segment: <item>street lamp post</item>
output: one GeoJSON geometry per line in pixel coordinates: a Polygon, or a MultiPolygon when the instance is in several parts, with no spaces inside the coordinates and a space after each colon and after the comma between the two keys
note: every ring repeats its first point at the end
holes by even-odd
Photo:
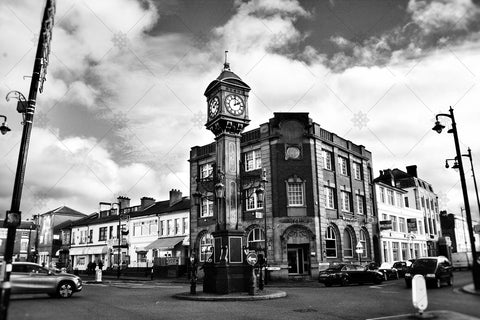
{"type": "MultiPolygon", "coordinates": [[[[12,196],[12,200],[10,210],[6,214],[3,227],[7,228],[7,237],[5,247],[3,270],[3,281],[1,286],[0,299],[0,320],[6,319],[7,317],[11,289],[10,276],[12,269],[12,261],[15,241],[16,231],[21,222],[21,216],[20,205],[27,159],[28,150],[32,128],[37,96],[38,91],[42,92],[47,70],[52,32],[54,22],[55,6],[55,0],[47,0],[43,15],[32,75],[29,93],[27,101],[17,90],[10,93],[19,94],[17,98],[22,97],[24,101],[18,100],[17,110],[24,114],[23,129],[12,196]]],[[[7,132],[5,128],[9,128],[4,123],[0,128],[2,134],[7,132]]],[[[7,96],[7,102],[9,99],[10,92],[7,96]]]]}
{"type": "Polygon", "coordinates": [[[480,202],[477,185],[474,169],[473,163],[473,159],[470,148],[468,148],[468,154],[461,155],[468,157],[470,161],[472,174],[475,190],[477,202],[479,213],[480,215],[480,202]]]}
{"type": "Polygon", "coordinates": [[[441,117],[441,116],[450,118],[452,123],[451,124],[452,128],[447,132],[453,134],[456,152],[456,159],[458,164],[463,196],[465,208],[472,254],[473,262],[472,274],[475,290],[480,290],[480,273],[479,264],[477,260],[477,255],[475,245],[475,241],[469,202],[466,183],[463,164],[458,135],[453,109],[451,106],[448,114],[441,113],[436,115],[436,119],[435,126],[431,129],[439,133],[441,133],[445,126],[441,125],[437,118],[441,117]]]}

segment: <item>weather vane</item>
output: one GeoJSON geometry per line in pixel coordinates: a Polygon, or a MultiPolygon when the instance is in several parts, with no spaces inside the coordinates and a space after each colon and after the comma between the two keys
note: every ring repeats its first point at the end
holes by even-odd
{"type": "Polygon", "coordinates": [[[228,50],[226,50],[225,53],[225,59],[224,66],[224,70],[230,70],[230,67],[228,61],[227,63],[227,58],[228,50]]]}

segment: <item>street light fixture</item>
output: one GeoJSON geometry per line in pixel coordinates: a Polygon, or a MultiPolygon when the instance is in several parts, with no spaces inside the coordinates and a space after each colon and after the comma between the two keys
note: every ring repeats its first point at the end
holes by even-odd
{"type": "Polygon", "coordinates": [[[10,131],[12,130],[7,126],[7,117],[3,115],[0,115],[0,118],[4,118],[4,120],[1,126],[0,127],[0,131],[2,135],[4,135],[10,131]]]}
{"type": "Polygon", "coordinates": [[[453,109],[454,108],[450,107],[449,114],[441,113],[436,115],[436,119],[435,126],[431,129],[440,134],[445,127],[446,126],[441,125],[438,119],[440,117],[447,117],[451,119],[451,129],[448,130],[448,133],[453,133],[455,147],[456,151],[456,155],[455,159],[457,160],[460,177],[465,208],[472,254],[473,262],[472,274],[475,290],[480,291],[480,266],[477,260],[477,256],[471,215],[464,170],[457,129],[454,114],[453,109]]]}

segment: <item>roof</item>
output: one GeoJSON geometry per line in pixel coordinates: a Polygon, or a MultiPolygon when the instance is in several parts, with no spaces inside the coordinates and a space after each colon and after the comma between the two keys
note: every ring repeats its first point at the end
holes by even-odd
{"type": "Polygon", "coordinates": [[[71,207],[64,206],[62,206],[55,209],[49,211],[39,215],[42,215],[40,216],[51,214],[62,215],[69,216],[82,217],[86,216],[85,214],[70,208],[71,207]]]}
{"type": "Polygon", "coordinates": [[[215,80],[210,83],[205,91],[204,95],[208,95],[208,94],[212,89],[218,85],[223,84],[221,83],[235,86],[240,87],[248,91],[251,89],[240,77],[233,72],[229,68],[224,68],[220,74],[215,80]]]}
{"type": "MultiPolygon", "coordinates": [[[[170,200],[159,201],[152,205],[146,208],[145,210],[128,213],[129,217],[139,217],[151,215],[156,215],[169,213],[178,211],[189,210],[191,205],[189,197],[182,197],[182,199],[170,206],[170,200]]],[[[68,225],[65,225],[64,228],[83,226],[106,223],[113,221],[118,221],[119,217],[120,216],[116,215],[106,216],[98,218],[98,213],[94,213],[86,217],[72,222],[68,225]]]]}

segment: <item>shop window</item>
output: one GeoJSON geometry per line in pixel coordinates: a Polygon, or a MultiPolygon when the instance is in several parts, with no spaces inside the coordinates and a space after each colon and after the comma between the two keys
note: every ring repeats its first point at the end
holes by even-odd
{"type": "Polygon", "coordinates": [[[214,239],[212,235],[210,234],[205,234],[200,240],[200,252],[199,261],[201,262],[205,262],[210,258],[214,258],[212,257],[211,257],[213,253],[213,243],[214,239]]]}
{"type": "Polygon", "coordinates": [[[343,235],[343,245],[344,257],[347,258],[352,258],[353,256],[353,243],[352,236],[349,230],[347,229],[345,229],[343,235]]]}
{"type": "Polygon", "coordinates": [[[336,258],[337,256],[337,247],[336,236],[335,231],[333,227],[329,226],[330,227],[327,227],[325,239],[326,239],[326,257],[329,258],[336,258]]]}

